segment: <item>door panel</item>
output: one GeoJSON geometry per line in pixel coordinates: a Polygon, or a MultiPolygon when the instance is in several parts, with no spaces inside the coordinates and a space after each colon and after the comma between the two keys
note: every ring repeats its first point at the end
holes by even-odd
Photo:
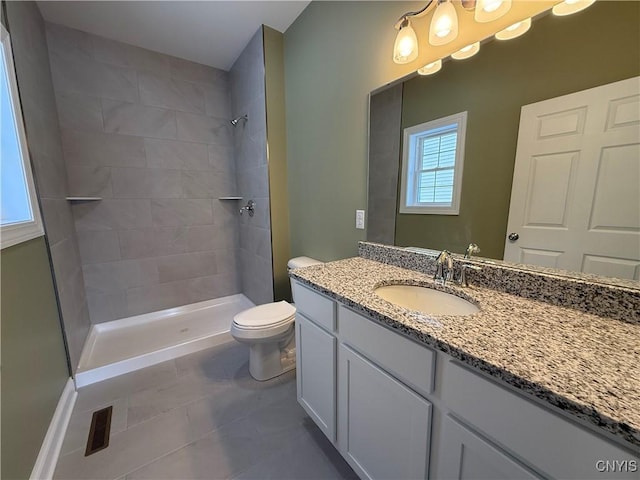
{"type": "Polygon", "coordinates": [[[518,241],[505,240],[505,260],[598,274],[607,273],[621,278],[640,279],[637,265],[640,261],[640,76],[522,107],[507,233],[518,233],[518,241]]]}
{"type": "Polygon", "coordinates": [[[541,478],[512,458],[508,454],[469,430],[452,418],[447,416],[443,421],[442,442],[440,448],[439,471],[436,477],[440,479],[481,480],[501,480],[534,479],[541,478]]]}
{"type": "Polygon", "coordinates": [[[297,393],[298,401],[323,432],[332,442],[336,442],[336,349],[337,339],[303,316],[299,314],[296,317],[297,393]]]}
{"type": "Polygon", "coordinates": [[[349,348],[341,345],[339,349],[339,417],[339,443],[341,452],[361,478],[376,479],[423,479],[427,477],[431,428],[431,404],[376,366],[349,348]]]}

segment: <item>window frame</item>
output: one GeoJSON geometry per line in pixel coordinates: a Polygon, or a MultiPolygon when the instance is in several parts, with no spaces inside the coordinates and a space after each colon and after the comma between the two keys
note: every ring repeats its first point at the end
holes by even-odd
{"type": "Polygon", "coordinates": [[[44,229],[31,168],[30,156],[27,143],[23,117],[19,94],[11,44],[10,33],[0,23],[0,36],[7,75],[7,79],[16,129],[25,182],[28,195],[32,219],[29,221],[5,225],[0,225],[0,250],[44,235],[44,229]]]}
{"type": "Polygon", "coordinates": [[[410,127],[405,128],[403,132],[403,144],[402,167],[399,213],[406,214],[459,215],[461,196],[464,159],[464,150],[466,134],[467,111],[465,111],[410,127]],[[416,200],[409,204],[407,196],[410,190],[410,183],[414,183],[414,175],[417,171],[416,166],[415,142],[412,146],[412,136],[447,126],[452,124],[456,124],[457,137],[454,170],[452,204],[448,206],[428,205],[416,205],[416,200]]]}

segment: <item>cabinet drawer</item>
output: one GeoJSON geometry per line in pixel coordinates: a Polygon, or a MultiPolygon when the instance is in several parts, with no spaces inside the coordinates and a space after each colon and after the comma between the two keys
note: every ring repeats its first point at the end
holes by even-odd
{"type": "Polygon", "coordinates": [[[328,331],[333,332],[336,330],[335,309],[335,302],[331,299],[309,288],[304,286],[295,280],[292,285],[292,293],[296,309],[302,313],[308,318],[328,331]]]}
{"type": "Polygon", "coordinates": [[[340,337],[342,342],[348,344],[387,371],[415,390],[424,395],[432,393],[434,384],[434,371],[436,355],[434,351],[407,338],[396,332],[391,331],[356,313],[340,305],[338,311],[340,337]]]}
{"type": "MultiPolygon", "coordinates": [[[[450,410],[500,445],[550,477],[583,479],[602,478],[603,474],[597,467],[599,461],[639,461],[638,457],[581,426],[516,394],[505,388],[453,362],[448,362],[443,376],[442,400],[450,410]]],[[[627,478],[635,474],[628,472],[606,472],[607,478],[627,478]]]]}

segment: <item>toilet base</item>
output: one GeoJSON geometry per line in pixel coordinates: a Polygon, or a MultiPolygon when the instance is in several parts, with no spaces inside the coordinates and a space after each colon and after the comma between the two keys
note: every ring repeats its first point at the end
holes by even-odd
{"type": "Polygon", "coordinates": [[[259,381],[265,381],[274,378],[287,372],[295,368],[295,336],[292,335],[291,339],[287,339],[286,346],[283,347],[283,342],[254,343],[250,345],[249,360],[249,371],[252,377],[259,381]]]}

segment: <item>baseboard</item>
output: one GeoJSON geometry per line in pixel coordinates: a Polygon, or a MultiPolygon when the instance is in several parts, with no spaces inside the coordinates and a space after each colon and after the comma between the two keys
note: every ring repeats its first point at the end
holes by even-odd
{"type": "Polygon", "coordinates": [[[57,463],[66,432],[71,416],[77,396],[74,382],[72,378],[69,378],[61,395],[43,442],[30,477],[31,480],[48,480],[52,479],[57,463]]]}

